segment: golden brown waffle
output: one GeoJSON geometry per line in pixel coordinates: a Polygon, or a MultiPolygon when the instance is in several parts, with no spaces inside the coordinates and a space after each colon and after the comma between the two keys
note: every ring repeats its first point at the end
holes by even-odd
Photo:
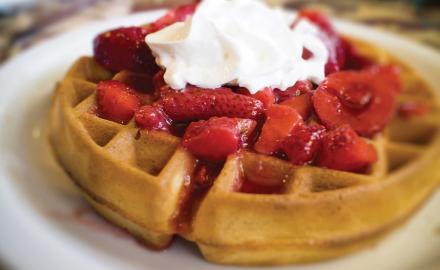
{"type": "MultiPolygon", "coordinates": [[[[176,233],[196,243],[207,260],[223,264],[268,265],[309,262],[331,258],[352,252],[373,243],[413,213],[440,183],[440,113],[435,95],[413,70],[402,64],[383,51],[364,42],[356,41],[361,50],[381,63],[396,63],[403,69],[404,87],[401,100],[417,100],[431,106],[430,114],[424,117],[404,120],[397,117],[383,134],[377,136],[373,141],[380,158],[369,174],[357,174],[308,166],[296,167],[279,159],[246,151],[230,156],[208,193],[195,207],[187,231],[179,231],[175,225],[176,216],[180,213],[196,162],[192,156],[179,146],[181,139],[165,133],[142,131],[135,127],[134,122],[122,125],[97,117],[94,113],[96,109],[95,93],[97,81],[110,79],[114,76],[88,57],[79,58],[56,89],[50,115],[50,138],[59,161],[95,209],[106,218],[157,248],[166,247],[176,233]],[[276,179],[286,182],[282,194],[247,194],[235,190],[237,180],[254,177],[276,179]]],[[[115,79],[124,78],[119,73],[115,79]]]]}

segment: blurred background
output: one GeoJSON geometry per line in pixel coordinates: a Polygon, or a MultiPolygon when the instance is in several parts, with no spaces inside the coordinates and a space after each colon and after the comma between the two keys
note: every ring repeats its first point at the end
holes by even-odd
{"type": "MultiPolygon", "coordinates": [[[[54,35],[73,29],[92,22],[123,16],[136,12],[159,8],[168,7],[189,2],[188,0],[0,0],[0,63],[13,56],[23,50],[54,35]]],[[[440,50],[440,0],[390,0],[386,1],[372,0],[265,0],[274,5],[282,4],[288,8],[315,7],[339,17],[396,32],[440,50]]]]}

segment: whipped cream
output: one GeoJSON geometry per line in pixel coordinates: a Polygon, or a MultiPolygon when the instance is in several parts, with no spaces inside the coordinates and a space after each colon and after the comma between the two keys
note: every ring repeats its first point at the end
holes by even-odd
{"type": "Polygon", "coordinates": [[[216,88],[226,84],[236,85],[248,88],[252,94],[265,87],[270,87],[284,90],[293,85],[296,81],[308,79],[318,84],[325,78],[324,69],[328,55],[326,47],[319,37],[320,33],[319,29],[306,20],[300,20],[294,29],[290,28],[292,17],[288,21],[288,16],[280,9],[271,9],[261,2],[256,0],[204,0],[198,6],[195,13],[185,21],[175,23],[155,33],[146,36],[146,42],[153,52],[159,65],[166,69],[164,79],[173,89],[181,89],[190,84],[205,88],[216,88]],[[307,49],[314,55],[306,61],[302,57],[303,47],[307,49]]]}

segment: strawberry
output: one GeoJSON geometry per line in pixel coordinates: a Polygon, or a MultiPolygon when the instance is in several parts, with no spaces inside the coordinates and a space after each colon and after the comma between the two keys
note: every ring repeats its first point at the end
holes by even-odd
{"type": "Polygon", "coordinates": [[[327,128],[334,128],[343,124],[349,124],[359,135],[370,137],[383,129],[386,124],[390,121],[394,114],[397,106],[396,99],[396,95],[400,90],[400,85],[397,71],[391,67],[374,67],[363,71],[343,71],[332,74],[325,79],[318,88],[312,98],[315,111],[322,122],[327,128]]]}
{"type": "Polygon", "coordinates": [[[293,97],[295,97],[312,91],[313,87],[311,82],[306,80],[304,81],[298,81],[292,86],[283,91],[276,89],[274,91],[277,97],[277,101],[280,103],[293,97]]]}
{"type": "Polygon", "coordinates": [[[185,21],[187,17],[191,16],[194,13],[199,1],[194,1],[194,3],[188,5],[184,5],[176,8],[169,11],[163,16],[154,22],[146,26],[148,33],[153,33],[158,31],[176,22],[180,22],[185,21]]]}
{"type": "Polygon", "coordinates": [[[118,72],[122,70],[127,70],[135,72],[144,72],[151,73],[158,69],[157,68],[154,57],[145,42],[145,37],[148,32],[146,29],[139,27],[123,27],[102,33],[95,38],[94,43],[94,56],[95,60],[106,68],[113,72],[118,72]]]}
{"type": "Polygon", "coordinates": [[[345,39],[341,39],[344,47],[345,48],[346,60],[344,67],[344,70],[359,70],[367,68],[373,65],[374,64],[373,60],[361,54],[355,46],[350,41],[345,39]]]}
{"type": "Polygon", "coordinates": [[[167,85],[164,79],[164,75],[165,71],[161,69],[154,75],[152,81],[155,91],[159,91],[160,88],[167,85]]]}
{"type": "Polygon", "coordinates": [[[246,144],[249,137],[255,128],[256,122],[249,119],[245,119],[221,117],[213,117],[206,121],[192,122],[188,127],[183,137],[182,145],[191,153],[196,157],[211,162],[220,162],[225,160],[227,156],[234,153],[246,144]]]}
{"type": "Polygon", "coordinates": [[[133,116],[135,112],[140,108],[141,102],[138,96],[134,94],[136,92],[128,86],[118,81],[111,80],[109,81],[102,81],[98,84],[97,89],[97,95],[98,113],[100,117],[116,122],[123,124],[126,124],[133,116]]]}
{"type": "Polygon", "coordinates": [[[154,92],[154,86],[152,82],[152,76],[148,74],[143,73],[139,73],[127,71],[122,71],[115,75],[114,80],[120,81],[140,93],[153,94],[154,92]]]}
{"type": "Polygon", "coordinates": [[[178,122],[182,122],[206,119],[215,116],[219,117],[223,116],[235,118],[240,118],[257,119],[263,114],[263,104],[258,100],[251,97],[233,93],[229,88],[208,89],[198,88],[193,86],[189,86],[183,91],[174,91],[164,96],[161,101],[164,110],[170,117],[172,119],[178,122]]]}
{"type": "Polygon", "coordinates": [[[168,85],[167,85],[163,77],[165,72],[163,70],[159,70],[153,77],[153,83],[155,91],[154,95],[156,99],[160,99],[167,95],[167,94],[174,93],[177,91],[173,89],[168,85]]]}
{"type": "Polygon", "coordinates": [[[164,131],[169,132],[171,125],[171,121],[163,111],[160,106],[156,105],[147,105],[141,107],[135,114],[135,121],[138,127],[144,129],[151,130],[164,131]]]}
{"type": "Polygon", "coordinates": [[[235,87],[235,89],[233,90],[235,93],[247,96],[251,96],[252,95],[248,89],[243,87],[235,87]]]}
{"type": "Polygon", "coordinates": [[[269,107],[276,102],[276,97],[272,89],[273,88],[267,87],[263,89],[252,95],[254,98],[262,102],[262,103],[265,109],[269,107]]]}
{"type": "Polygon", "coordinates": [[[318,165],[322,167],[338,170],[360,173],[366,171],[377,159],[377,154],[373,146],[369,144],[366,140],[358,136],[354,130],[348,125],[342,125],[332,130],[325,134],[322,140],[322,145],[318,160],[318,165]]]}
{"type": "Polygon", "coordinates": [[[312,111],[312,103],[311,99],[312,95],[310,91],[306,93],[295,97],[293,97],[280,103],[280,105],[285,105],[297,110],[297,112],[301,115],[304,120],[308,119],[312,111]]]}
{"type": "Polygon", "coordinates": [[[317,26],[325,33],[329,35],[332,35],[336,33],[334,29],[332,24],[327,16],[322,12],[318,10],[312,9],[301,9],[299,12],[298,16],[301,18],[306,18],[311,22],[317,26]]]}
{"type": "Polygon", "coordinates": [[[254,147],[255,150],[260,153],[271,155],[281,149],[282,143],[291,133],[295,126],[304,124],[302,118],[295,109],[282,105],[273,105],[267,109],[266,114],[267,118],[262,128],[261,134],[256,143],[254,147]]]}
{"type": "Polygon", "coordinates": [[[290,135],[286,138],[282,144],[282,150],[288,157],[291,162],[296,165],[302,165],[307,164],[312,162],[318,151],[321,145],[321,139],[325,131],[325,127],[321,125],[316,124],[311,126],[303,125],[297,125],[292,131],[290,135]]]}
{"type": "MultiPolygon", "coordinates": [[[[345,47],[343,42],[339,35],[335,31],[328,17],[323,13],[319,11],[310,9],[306,9],[304,10],[300,10],[298,19],[305,18],[320,28],[322,34],[320,37],[323,42],[327,48],[329,53],[328,60],[325,67],[325,74],[328,75],[332,73],[336,72],[340,70],[344,67],[346,59],[345,47]]],[[[304,59],[311,57],[310,52],[303,52],[304,59]]],[[[294,28],[298,20],[291,26],[294,28]]]]}

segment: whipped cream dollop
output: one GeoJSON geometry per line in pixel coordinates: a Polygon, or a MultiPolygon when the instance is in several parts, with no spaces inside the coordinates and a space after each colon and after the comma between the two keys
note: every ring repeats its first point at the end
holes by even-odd
{"type": "Polygon", "coordinates": [[[320,33],[319,29],[308,21],[301,19],[291,30],[292,16],[288,16],[280,9],[273,9],[258,0],[204,0],[198,6],[195,13],[185,21],[175,23],[155,33],[146,36],[146,42],[155,56],[158,64],[166,69],[164,79],[173,89],[183,89],[188,83],[203,88],[216,88],[226,84],[236,85],[248,88],[252,94],[265,87],[270,87],[284,90],[293,85],[299,80],[310,80],[318,84],[325,78],[324,69],[328,55],[326,47],[319,37],[320,33]],[[312,57],[306,60],[301,57],[304,47],[312,53],[312,57]]]}

